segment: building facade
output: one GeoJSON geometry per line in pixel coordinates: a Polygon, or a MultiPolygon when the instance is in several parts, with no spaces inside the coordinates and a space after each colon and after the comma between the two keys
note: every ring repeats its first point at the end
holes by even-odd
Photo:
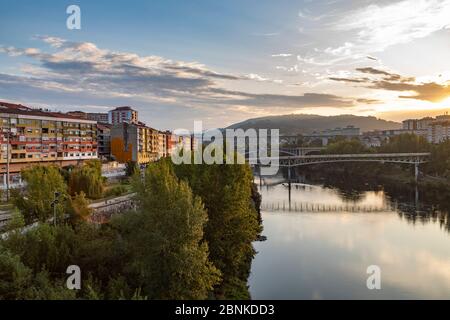
{"type": "Polygon", "coordinates": [[[152,128],[148,127],[141,123],[140,124],[128,123],[124,122],[124,123],[113,125],[111,128],[111,157],[115,160],[121,163],[125,163],[132,161],[141,164],[146,164],[157,160],[159,155],[159,138],[158,131],[152,128]]]}
{"type": "Polygon", "coordinates": [[[425,117],[427,118],[417,119],[410,119],[404,120],[402,123],[404,131],[405,130],[427,130],[429,125],[434,121],[434,119],[430,117],[425,117]]]}
{"type": "Polygon", "coordinates": [[[108,113],[87,113],[87,118],[88,120],[97,121],[98,123],[102,123],[107,124],[109,118],[108,113]]]}
{"type": "Polygon", "coordinates": [[[450,120],[445,120],[443,121],[436,121],[430,124],[427,131],[428,135],[428,141],[435,144],[440,143],[446,140],[450,139],[450,120]]]}
{"type": "Polygon", "coordinates": [[[167,144],[167,137],[165,132],[159,131],[158,134],[158,157],[161,158],[166,157],[168,153],[167,144]]]}
{"type": "Polygon", "coordinates": [[[88,113],[81,111],[70,111],[66,114],[73,117],[90,120],[102,123],[108,123],[108,113],[88,113]]]}
{"type": "Polygon", "coordinates": [[[103,123],[99,123],[98,122],[97,127],[98,152],[99,158],[106,160],[110,160],[111,150],[111,125],[103,123]]]}
{"type": "Polygon", "coordinates": [[[125,122],[128,123],[133,123],[137,124],[138,122],[138,112],[130,107],[126,106],[122,107],[118,107],[108,112],[108,123],[115,125],[118,124],[125,122]]]}
{"type": "Polygon", "coordinates": [[[25,167],[35,164],[56,164],[62,166],[75,165],[85,160],[98,158],[97,145],[97,125],[95,121],[77,118],[66,114],[55,112],[48,112],[19,105],[0,102],[0,146],[1,151],[0,168],[0,174],[6,174],[9,162],[9,173],[18,173],[25,167]]]}

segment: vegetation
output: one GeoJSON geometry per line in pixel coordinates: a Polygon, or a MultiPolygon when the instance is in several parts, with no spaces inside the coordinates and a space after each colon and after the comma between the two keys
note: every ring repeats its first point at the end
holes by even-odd
{"type": "Polygon", "coordinates": [[[79,194],[77,192],[71,201],[71,216],[72,220],[76,223],[81,221],[81,220],[85,221],[90,217],[92,213],[92,209],[89,208],[89,202],[86,198],[85,194],[82,190],[79,194]]]}
{"type": "Polygon", "coordinates": [[[88,218],[90,214],[84,180],[80,178],[87,171],[91,176],[98,172],[94,164],[74,169],[67,175],[75,194],[71,197],[62,174],[55,167],[35,167],[28,169],[24,176],[29,186],[23,194],[17,192],[15,199],[19,209],[8,227],[8,237],[0,241],[0,299],[194,299],[219,298],[248,298],[247,279],[254,251],[252,244],[261,230],[255,202],[259,207],[260,196],[254,188],[250,168],[246,165],[188,166],[175,166],[169,161],[162,160],[149,166],[143,180],[135,173],[133,181],[133,189],[136,193],[137,210],[114,218],[108,223],[98,226],[91,224],[88,218]],[[82,290],[72,291],[65,287],[66,270],[69,265],[78,265],[82,271],[82,290]],[[55,189],[62,194],[56,208],[60,215],[56,226],[49,221],[53,210],[50,205],[55,189]],[[38,216],[41,224],[24,232],[19,228],[32,221],[38,216]],[[68,212],[70,218],[62,220],[68,212]]]}
{"type": "Polygon", "coordinates": [[[107,198],[110,197],[117,197],[122,195],[128,192],[128,189],[126,185],[121,184],[118,184],[111,186],[104,190],[103,197],[107,198]]]}
{"type": "Polygon", "coordinates": [[[183,164],[175,167],[175,171],[178,177],[187,181],[195,193],[201,197],[207,210],[209,219],[205,229],[205,238],[209,245],[211,259],[214,264],[222,273],[222,281],[215,291],[216,295],[220,298],[244,299],[249,298],[247,279],[249,275],[251,261],[255,253],[252,244],[261,231],[258,214],[255,208],[255,204],[252,200],[252,190],[253,186],[251,169],[246,165],[205,165],[183,164]]]}
{"type": "Polygon", "coordinates": [[[359,141],[359,139],[355,139],[347,140],[343,138],[337,138],[329,144],[323,152],[323,153],[328,154],[349,154],[368,153],[372,151],[359,141]]]}
{"type": "Polygon", "coordinates": [[[59,192],[59,201],[55,205],[55,211],[58,218],[61,218],[67,210],[69,203],[68,201],[69,197],[66,184],[58,168],[54,166],[35,166],[25,169],[22,173],[22,178],[27,182],[27,189],[22,193],[17,190],[12,190],[11,194],[15,205],[23,215],[27,223],[37,221],[47,221],[54,213],[54,209],[52,205],[52,201],[55,196],[55,192],[59,192]]]}
{"type": "Polygon", "coordinates": [[[130,177],[134,176],[135,174],[140,172],[140,169],[138,163],[134,161],[128,161],[126,164],[125,171],[127,176],[130,177]]]}
{"type": "Polygon", "coordinates": [[[178,181],[174,173],[170,162],[162,161],[150,165],[147,170],[144,181],[136,180],[137,200],[139,204],[139,211],[128,218],[125,230],[132,253],[130,264],[134,272],[140,276],[140,287],[153,299],[205,299],[220,279],[220,273],[208,259],[208,245],[203,238],[203,228],[208,218],[207,213],[200,198],[194,195],[185,181],[178,181]]]}
{"type": "MultiPolygon", "coordinates": [[[[326,154],[364,153],[378,152],[379,153],[412,153],[431,152],[430,162],[423,166],[423,171],[428,174],[445,178],[450,179],[450,139],[439,144],[431,144],[423,137],[412,134],[402,134],[391,138],[379,147],[375,148],[367,148],[357,139],[350,140],[340,139],[331,142],[323,152],[326,154]]],[[[363,164],[368,168],[378,168],[379,164],[363,164]]],[[[359,168],[359,165],[352,164],[351,168],[359,168]]],[[[407,170],[411,167],[404,167],[396,166],[407,170]]]]}
{"type": "Polygon", "coordinates": [[[104,179],[101,172],[101,162],[98,160],[91,160],[82,166],[75,167],[70,173],[69,178],[69,193],[73,196],[78,193],[84,192],[88,198],[95,199],[101,198],[103,194],[104,183],[104,179]]]}

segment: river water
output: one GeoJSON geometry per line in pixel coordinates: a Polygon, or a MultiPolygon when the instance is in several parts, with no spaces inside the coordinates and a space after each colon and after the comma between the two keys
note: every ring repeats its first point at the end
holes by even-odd
{"type": "Polygon", "coordinates": [[[382,191],[372,191],[344,196],[339,190],[320,186],[294,185],[291,194],[291,211],[289,211],[288,190],[286,186],[280,184],[270,187],[263,186],[260,190],[263,198],[262,215],[264,228],[263,235],[267,237],[267,241],[255,242],[255,248],[258,252],[253,261],[249,283],[252,299],[450,299],[450,234],[441,218],[430,218],[422,212],[421,219],[416,219],[415,213],[407,214],[382,191]],[[372,265],[379,266],[381,273],[381,289],[369,290],[366,283],[369,276],[366,269],[372,265]]]}

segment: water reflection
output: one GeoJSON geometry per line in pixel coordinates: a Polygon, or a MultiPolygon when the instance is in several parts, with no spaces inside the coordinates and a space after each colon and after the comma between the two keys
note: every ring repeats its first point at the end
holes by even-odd
{"type": "MultiPolygon", "coordinates": [[[[386,195],[383,191],[343,192],[336,189],[318,186],[292,185],[292,203],[314,204],[318,208],[350,207],[373,208],[373,211],[365,210],[350,212],[341,211],[311,210],[304,209],[301,213],[281,209],[271,210],[263,210],[264,230],[263,234],[267,236],[268,241],[255,243],[255,247],[258,252],[252,264],[252,273],[249,280],[251,294],[254,299],[382,299],[427,298],[450,299],[450,241],[448,215],[429,207],[418,207],[414,204],[401,203],[386,195]],[[366,286],[366,268],[374,264],[380,266],[382,273],[382,290],[368,290],[366,286]]],[[[288,202],[287,186],[277,185],[269,187],[262,187],[263,207],[273,203],[288,202]]]]}

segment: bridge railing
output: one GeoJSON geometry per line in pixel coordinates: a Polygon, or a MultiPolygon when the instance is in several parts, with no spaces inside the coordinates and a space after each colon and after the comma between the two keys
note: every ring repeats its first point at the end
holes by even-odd
{"type": "Polygon", "coordinates": [[[319,160],[339,160],[366,159],[371,160],[371,159],[379,161],[397,159],[410,159],[419,160],[422,162],[426,162],[430,155],[430,153],[381,153],[377,154],[335,154],[313,155],[284,156],[275,157],[257,158],[251,158],[247,160],[255,162],[256,161],[275,159],[282,161],[297,160],[295,161],[304,160],[308,161],[319,160]]]}

